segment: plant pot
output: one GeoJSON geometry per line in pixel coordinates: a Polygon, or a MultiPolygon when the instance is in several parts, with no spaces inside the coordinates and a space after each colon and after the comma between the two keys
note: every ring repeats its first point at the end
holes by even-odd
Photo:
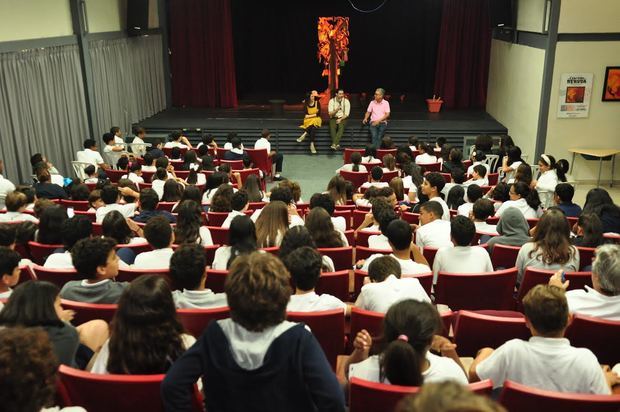
{"type": "Polygon", "coordinates": [[[443,100],[440,100],[426,99],[428,110],[428,111],[432,113],[436,113],[440,112],[441,107],[443,103],[443,100]]]}

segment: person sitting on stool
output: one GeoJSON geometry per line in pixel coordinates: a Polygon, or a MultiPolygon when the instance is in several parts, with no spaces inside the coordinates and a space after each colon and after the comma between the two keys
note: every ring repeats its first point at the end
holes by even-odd
{"type": "Polygon", "coordinates": [[[317,98],[318,96],[318,92],[314,90],[308,94],[304,102],[304,118],[303,123],[300,127],[306,131],[297,139],[297,142],[303,142],[308,134],[310,142],[310,150],[312,154],[316,154],[317,152],[314,144],[316,135],[316,131],[322,124],[322,120],[320,116],[321,111],[320,104],[317,98]]]}
{"type": "Polygon", "coordinates": [[[283,155],[274,150],[271,150],[271,145],[270,140],[271,134],[269,129],[264,128],[261,133],[261,137],[255,142],[254,149],[257,150],[262,149],[266,149],[269,157],[271,158],[273,163],[275,163],[275,171],[274,180],[278,181],[282,179],[281,175],[283,160],[283,155]]]}
{"type": "Polygon", "coordinates": [[[337,150],[341,149],[339,143],[344,133],[347,121],[350,114],[350,103],[342,89],[338,89],[336,95],[329,101],[328,106],[330,134],[332,141],[331,150],[337,150]]]}
{"type": "Polygon", "coordinates": [[[390,106],[388,101],[384,99],[385,90],[381,88],[377,88],[374,95],[374,100],[370,102],[364,117],[363,123],[367,124],[370,117],[370,130],[372,141],[372,145],[376,147],[380,147],[381,141],[387,127],[387,120],[390,115],[390,106]]]}

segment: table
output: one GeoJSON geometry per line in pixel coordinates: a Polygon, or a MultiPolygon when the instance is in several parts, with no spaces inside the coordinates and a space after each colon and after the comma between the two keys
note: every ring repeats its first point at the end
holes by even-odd
{"type": "Polygon", "coordinates": [[[575,157],[576,153],[577,154],[587,155],[599,158],[599,169],[597,183],[597,187],[600,187],[600,182],[603,158],[611,156],[612,158],[611,176],[610,183],[610,187],[614,186],[613,185],[613,181],[615,162],[615,158],[616,154],[620,153],[620,149],[594,149],[574,148],[570,148],[568,152],[572,152],[571,175],[574,167],[575,157]]]}

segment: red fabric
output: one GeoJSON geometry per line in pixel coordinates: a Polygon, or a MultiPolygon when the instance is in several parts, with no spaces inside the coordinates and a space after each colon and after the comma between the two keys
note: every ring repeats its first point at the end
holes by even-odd
{"type": "Polygon", "coordinates": [[[488,0],[444,0],[435,76],[435,93],[443,98],[446,108],[485,108],[486,98],[491,41],[492,33],[489,22],[488,7],[488,0]]]}
{"type": "Polygon", "coordinates": [[[175,0],[169,2],[171,63],[172,83],[172,98],[174,106],[207,107],[237,107],[237,101],[232,24],[230,0],[175,0]]]}

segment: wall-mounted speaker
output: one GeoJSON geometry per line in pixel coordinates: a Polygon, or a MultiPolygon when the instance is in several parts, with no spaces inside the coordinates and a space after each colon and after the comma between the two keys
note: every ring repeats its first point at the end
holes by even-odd
{"type": "Polygon", "coordinates": [[[129,36],[139,36],[145,34],[148,29],[149,17],[149,0],[127,0],[127,32],[129,36]]]}

